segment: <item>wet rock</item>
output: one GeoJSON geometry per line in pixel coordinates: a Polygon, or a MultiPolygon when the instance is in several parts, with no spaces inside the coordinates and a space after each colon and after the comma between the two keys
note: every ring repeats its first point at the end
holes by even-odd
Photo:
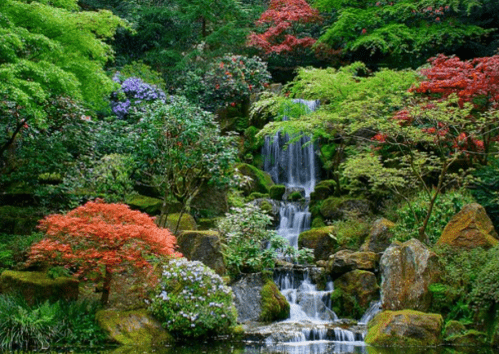
{"type": "Polygon", "coordinates": [[[390,246],[393,233],[389,230],[395,226],[394,223],[384,218],[382,218],[375,221],[372,226],[370,233],[365,243],[361,246],[360,251],[368,251],[378,253],[383,252],[390,246]]]}
{"type": "Polygon", "coordinates": [[[303,232],[299,235],[298,244],[300,248],[311,248],[314,252],[314,257],[316,261],[321,260],[327,260],[333,251],[337,244],[335,240],[331,235],[333,234],[334,228],[333,226],[329,226],[310,230],[303,232]]]}
{"type": "Polygon", "coordinates": [[[39,302],[43,302],[48,300],[54,302],[60,300],[77,300],[79,292],[79,283],[77,279],[66,277],[59,277],[54,279],[50,278],[43,272],[34,272],[5,270],[0,276],[0,289],[2,293],[9,294],[21,294],[29,305],[33,305],[39,302]]]}
{"type": "Polygon", "coordinates": [[[308,317],[316,320],[327,321],[331,321],[335,319],[335,315],[326,305],[323,301],[322,296],[320,291],[316,293],[299,293],[297,299],[297,303],[308,317]],[[316,297],[321,297],[319,299],[316,297]]]}
{"type": "Polygon", "coordinates": [[[368,270],[373,271],[377,269],[378,265],[378,256],[373,252],[354,252],[350,250],[341,250],[330,256],[327,265],[326,270],[328,274],[335,278],[343,274],[357,269],[364,270],[368,270]]]}
{"type": "Polygon", "coordinates": [[[374,273],[357,269],[344,274],[334,281],[334,291],[331,296],[332,308],[339,317],[343,317],[356,319],[360,319],[367,309],[372,301],[379,299],[379,287],[374,273]]]}
{"type": "Polygon", "coordinates": [[[416,239],[412,239],[402,244],[394,244],[387,249],[381,258],[380,265],[383,280],[381,285],[382,301],[383,310],[393,310],[412,309],[420,311],[427,311],[431,304],[431,294],[428,289],[430,285],[439,280],[441,270],[439,264],[437,255],[416,239]]]}
{"type": "Polygon", "coordinates": [[[384,311],[376,315],[368,324],[368,332],[364,342],[374,346],[435,346],[442,343],[441,335],[443,323],[443,317],[439,314],[430,314],[412,310],[402,310],[400,311],[384,311]]]}
{"type": "Polygon", "coordinates": [[[470,249],[477,247],[482,247],[488,249],[498,244],[498,235],[493,226],[492,223],[485,210],[480,204],[472,203],[464,206],[460,212],[453,217],[444,229],[441,236],[437,242],[437,245],[448,245],[461,248],[470,249]]]}
{"type": "Polygon", "coordinates": [[[273,320],[277,318],[282,319],[287,308],[287,315],[289,315],[289,304],[279,291],[273,282],[260,273],[245,274],[240,280],[230,285],[235,296],[234,301],[238,314],[238,322],[243,323],[254,321],[259,321],[262,317],[266,320],[273,320]],[[267,284],[267,288],[262,293],[262,291],[267,284]],[[262,297],[266,297],[265,301],[262,297]]]}
{"type": "Polygon", "coordinates": [[[160,323],[156,320],[144,310],[126,311],[106,310],[102,310],[96,313],[96,319],[100,327],[114,340],[119,343],[124,345],[145,347],[153,345],[157,345],[172,344],[174,341],[173,337],[162,327],[160,323]]]}
{"type": "Polygon", "coordinates": [[[177,243],[180,251],[188,260],[201,262],[215,271],[218,275],[224,275],[226,271],[223,255],[221,251],[221,246],[218,232],[214,231],[182,231],[177,238],[177,243]]]}

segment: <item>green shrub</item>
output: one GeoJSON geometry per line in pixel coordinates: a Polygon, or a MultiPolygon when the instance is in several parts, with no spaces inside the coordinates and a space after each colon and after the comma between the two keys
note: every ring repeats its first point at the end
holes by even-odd
{"type": "Polygon", "coordinates": [[[192,262],[181,258],[172,260],[162,268],[162,275],[149,309],[152,314],[162,322],[164,327],[178,340],[185,341],[194,338],[205,338],[218,335],[229,334],[236,324],[237,312],[233,304],[233,294],[231,290],[216,273],[198,261],[192,262]]]}
{"type": "MultiPolygon", "coordinates": [[[[426,231],[430,244],[435,244],[445,227],[452,217],[460,211],[464,205],[471,203],[474,201],[470,193],[464,190],[452,191],[440,195],[435,203],[426,231]]],[[[410,201],[413,210],[405,203],[397,206],[388,219],[396,221],[396,225],[392,230],[394,234],[394,239],[404,242],[412,238],[418,238],[418,232],[426,215],[429,201],[426,194],[420,194],[410,201]]]]}
{"type": "Polygon", "coordinates": [[[258,206],[247,204],[241,208],[232,208],[230,213],[224,218],[219,221],[218,226],[224,251],[224,256],[229,273],[236,275],[240,273],[254,273],[274,268],[275,261],[281,254],[286,255],[293,259],[307,262],[311,260],[312,255],[310,249],[303,249],[299,251],[289,245],[288,241],[273,230],[267,229],[271,226],[272,217],[263,212],[258,206]]]}
{"type": "Polygon", "coordinates": [[[497,246],[488,251],[485,258],[487,261],[483,267],[480,267],[474,282],[474,288],[472,294],[473,301],[477,304],[480,309],[486,311],[490,310],[494,304],[499,304],[499,247],[497,246]]]}
{"type": "Polygon", "coordinates": [[[334,237],[335,237],[338,245],[338,249],[345,249],[358,250],[368,235],[369,231],[369,225],[366,221],[356,218],[351,219],[341,220],[333,222],[334,237]]]}

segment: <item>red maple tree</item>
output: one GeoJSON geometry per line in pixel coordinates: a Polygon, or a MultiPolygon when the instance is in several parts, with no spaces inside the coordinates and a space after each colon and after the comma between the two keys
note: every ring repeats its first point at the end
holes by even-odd
{"type": "Polygon", "coordinates": [[[96,282],[103,282],[101,302],[108,303],[112,273],[123,271],[130,266],[135,270],[135,275],[145,275],[153,282],[154,278],[151,274],[152,266],[145,258],[150,255],[169,256],[182,256],[175,251],[176,239],[167,229],[158,228],[151,217],[138,211],[133,211],[125,204],[107,204],[98,200],[86,204],[75,209],[64,215],[59,214],[49,215],[40,221],[39,229],[45,232],[46,237],[36,244],[32,246],[29,253],[28,264],[60,265],[72,270],[75,277],[96,282]]]}
{"type": "Polygon", "coordinates": [[[419,84],[419,86],[412,88],[410,91],[427,94],[436,94],[438,98],[447,98],[452,94],[456,94],[459,98],[459,104],[462,108],[464,102],[471,102],[477,109],[482,111],[491,108],[497,108],[499,105],[499,55],[488,57],[476,58],[472,60],[462,61],[457,56],[449,57],[442,54],[430,59],[431,67],[427,69],[423,69],[420,73],[428,79],[419,84]]]}
{"type": "Polygon", "coordinates": [[[318,11],[311,8],[309,4],[304,0],[271,0],[269,7],[261,16],[256,23],[257,27],[266,28],[266,31],[260,34],[254,33],[249,34],[248,46],[257,48],[264,51],[266,54],[277,53],[291,52],[299,48],[304,48],[311,47],[317,40],[307,36],[300,38],[295,37],[298,35],[297,25],[318,22],[320,18],[318,11]]]}

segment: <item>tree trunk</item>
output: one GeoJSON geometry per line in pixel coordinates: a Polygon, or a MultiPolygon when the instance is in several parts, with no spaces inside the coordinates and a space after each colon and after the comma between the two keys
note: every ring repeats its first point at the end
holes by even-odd
{"type": "Polygon", "coordinates": [[[101,303],[102,305],[106,305],[109,301],[110,287],[112,276],[108,266],[107,267],[106,265],[103,285],[101,299],[101,303]]]}

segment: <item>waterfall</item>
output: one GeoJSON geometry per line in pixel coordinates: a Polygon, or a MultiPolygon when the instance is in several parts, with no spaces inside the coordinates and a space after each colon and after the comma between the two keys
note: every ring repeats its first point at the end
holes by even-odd
{"type": "MultiPolygon", "coordinates": [[[[327,282],[325,290],[317,290],[316,286],[312,281],[308,269],[302,269],[301,273],[294,269],[282,269],[274,272],[274,279],[281,292],[287,299],[290,304],[290,318],[277,324],[269,330],[269,335],[266,339],[267,347],[287,353],[322,353],[326,352],[341,353],[356,347],[364,354],[363,333],[353,332],[334,325],[338,318],[331,308],[331,295],[334,290],[334,286],[332,281],[327,282]]],[[[286,194],[292,191],[298,191],[305,196],[306,203],[281,201],[279,210],[280,222],[277,231],[280,235],[287,239],[293,247],[298,248],[298,238],[300,233],[309,229],[311,221],[311,215],[308,209],[308,201],[311,193],[314,189],[317,181],[317,160],[313,144],[310,137],[304,135],[295,141],[291,135],[278,133],[273,136],[267,136],[262,151],[264,158],[264,170],[269,173],[276,184],[282,184],[286,186],[286,194]]],[[[308,110],[313,111],[318,107],[318,101],[294,100],[295,103],[300,103],[306,106],[308,110]]]]}

